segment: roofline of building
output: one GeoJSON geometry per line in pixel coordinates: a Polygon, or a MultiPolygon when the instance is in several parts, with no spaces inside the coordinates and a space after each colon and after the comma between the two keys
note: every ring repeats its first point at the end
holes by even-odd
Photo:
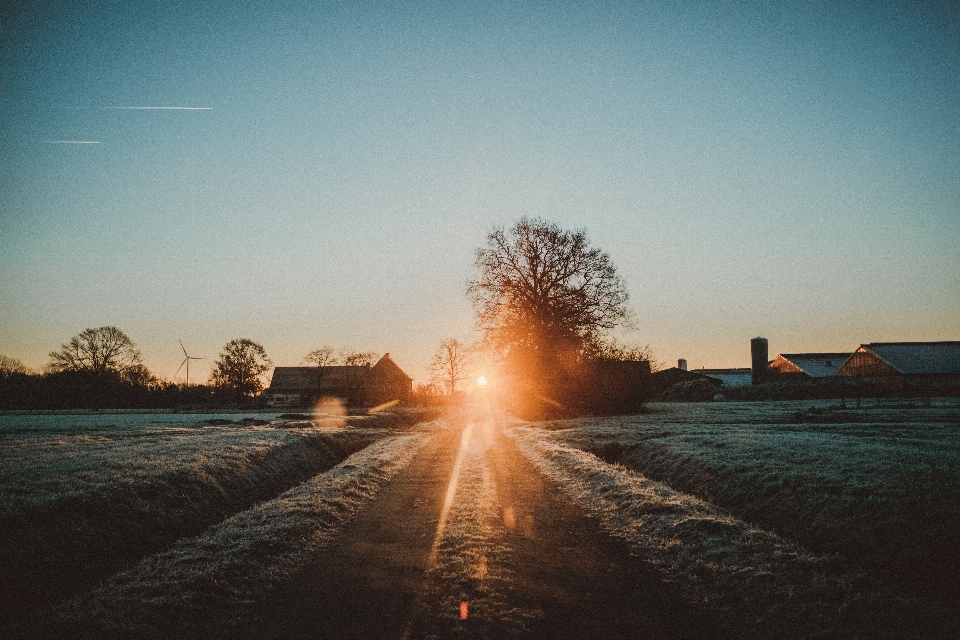
{"type": "Polygon", "coordinates": [[[846,352],[842,353],[802,353],[786,354],[782,353],[777,355],[786,359],[797,358],[819,358],[823,359],[826,358],[837,359],[841,358],[845,359],[851,356],[853,352],[846,352]]]}
{"type": "MultiPolygon", "coordinates": [[[[871,344],[861,345],[861,348],[866,349],[869,353],[901,375],[906,375],[903,371],[888,361],[880,355],[870,349],[870,345],[896,345],[919,344],[930,344],[928,343],[869,343],[871,344]]],[[[857,352],[854,352],[847,361],[853,359],[857,352]]],[[[846,362],[842,365],[845,366],[846,362]]]]}
{"type": "Polygon", "coordinates": [[[868,348],[872,346],[884,346],[888,345],[893,346],[922,346],[945,345],[960,345],[960,341],[907,341],[905,342],[880,342],[864,343],[859,346],[868,348]]]}

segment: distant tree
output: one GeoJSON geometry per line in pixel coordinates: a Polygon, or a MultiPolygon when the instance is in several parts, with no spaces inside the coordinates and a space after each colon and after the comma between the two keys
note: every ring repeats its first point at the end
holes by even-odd
{"type": "Polygon", "coordinates": [[[631,361],[646,361],[650,363],[651,373],[660,370],[665,364],[657,359],[650,345],[622,344],[615,340],[610,340],[599,345],[593,357],[608,360],[631,361]]]}
{"type": "Polygon", "coordinates": [[[340,365],[341,366],[361,366],[373,364],[377,354],[374,352],[358,352],[347,348],[343,348],[335,352],[334,348],[330,346],[323,346],[308,353],[301,361],[306,364],[314,364],[319,367],[340,365]]]}
{"type": "Polygon", "coordinates": [[[18,359],[0,354],[0,376],[4,376],[14,374],[24,374],[28,373],[27,367],[18,359]]]}
{"type": "Polygon", "coordinates": [[[454,338],[449,338],[442,341],[438,349],[435,353],[430,367],[431,371],[431,380],[450,395],[455,395],[457,388],[457,384],[467,378],[468,350],[461,342],[454,338]]]}
{"type": "Polygon", "coordinates": [[[330,346],[323,346],[308,353],[302,360],[303,363],[308,364],[314,364],[320,367],[333,365],[337,363],[337,358],[334,354],[334,348],[330,346]]]}
{"type": "Polygon", "coordinates": [[[143,368],[141,354],[127,335],[116,327],[105,326],[94,329],[90,327],[74,337],[67,343],[61,345],[61,350],[49,353],[51,360],[47,368],[52,371],[67,371],[90,372],[99,376],[110,374],[122,374],[143,368]]]}
{"type": "Polygon", "coordinates": [[[629,323],[630,317],[626,304],[628,295],[625,284],[606,252],[590,247],[584,231],[565,231],[555,224],[536,218],[523,218],[510,229],[497,228],[488,235],[486,247],[477,250],[475,263],[480,275],[469,284],[468,293],[472,299],[485,346],[510,357],[532,375],[558,370],[596,350],[611,329],[629,323]]]}
{"type": "Polygon", "coordinates": [[[153,374],[148,368],[141,364],[127,368],[120,376],[122,380],[130,384],[137,386],[153,388],[163,388],[164,382],[153,374]]]}
{"type": "Polygon", "coordinates": [[[373,364],[377,354],[369,351],[363,352],[357,352],[350,349],[340,349],[337,359],[337,363],[346,366],[368,366],[373,364]]]}
{"type": "Polygon", "coordinates": [[[435,396],[440,394],[444,391],[434,382],[429,382],[427,383],[418,383],[414,388],[413,393],[417,396],[435,396]]]}
{"type": "Polygon", "coordinates": [[[262,377],[272,366],[272,362],[261,345],[248,339],[244,338],[230,341],[219,355],[211,376],[212,383],[218,388],[232,391],[239,398],[253,396],[262,391],[264,387],[262,377]]]}
{"type": "Polygon", "coordinates": [[[413,404],[423,406],[440,406],[449,403],[449,397],[444,395],[443,389],[436,382],[430,382],[426,383],[419,383],[414,386],[411,400],[413,404]]]}

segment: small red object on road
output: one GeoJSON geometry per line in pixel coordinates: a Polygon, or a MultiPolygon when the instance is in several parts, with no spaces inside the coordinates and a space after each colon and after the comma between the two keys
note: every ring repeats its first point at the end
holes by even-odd
{"type": "Polygon", "coordinates": [[[467,619],[468,615],[468,602],[464,601],[460,603],[460,619],[463,620],[467,619]]]}

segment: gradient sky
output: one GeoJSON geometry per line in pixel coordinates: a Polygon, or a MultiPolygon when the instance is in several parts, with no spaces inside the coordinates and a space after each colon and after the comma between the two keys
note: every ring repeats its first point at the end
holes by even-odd
{"type": "Polygon", "coordinates": [[[510,225],[522,216],[541,216],[568,228],[584,228],[594,245],[608,252],[628,284],[637,327],[622,338],[650,345],[664,362],[687,357],[691,367],[749,366],[749,338],[767,336],[771,352],[852,351],[863,341],[960,340],[960,4],[944,2],[681,2],[431,3],[91,1],[55,1],[0,9],[0,352],[40,368],[50,352],[87,327],[117,325],[135,341],[153,372],[171,378],[182,359],[178,339],[204,360],[191,365],[191,379],[204,378],[225,342],[241,336],[261,342],[277,365],[297,365],[305,353],[324,344],[387,353],[420,382],[441,338],[470,338],[474,317],[465,293],[476,249],[495,225],[510,225]],[[117,107],[200,107],[204,110],[117,107]]]}

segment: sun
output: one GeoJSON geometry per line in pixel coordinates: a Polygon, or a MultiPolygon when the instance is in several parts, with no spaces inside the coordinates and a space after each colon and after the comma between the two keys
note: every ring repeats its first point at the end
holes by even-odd
{"type": "Polygon", "coordinates": [[[477,378],[477,384],[480,386],[484,386],[487,384],[487,380],[485,376],[481,376],[477,378]]]}

